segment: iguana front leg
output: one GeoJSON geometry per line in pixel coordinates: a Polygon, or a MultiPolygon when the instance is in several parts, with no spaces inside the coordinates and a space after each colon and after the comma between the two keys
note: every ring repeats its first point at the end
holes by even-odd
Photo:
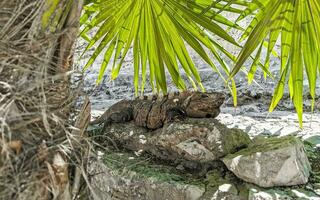
{"type": "Polygon", "coordinates": [[[169,109],[166,111],[165,119],[164,122],[167,123],[173,122],[176,121],[181,121],[185,119],[186,118],[186,114],[184,110],[182,108],[178,107],[174,107],[169,109]]]}
{"type": "Polygon", "coordinates": [[[132,120],[133,118],[133,110],[132,101],[128,100],[122,100],[113,105],[103,114],[97,119],[89,123],[92,124],[100,124],[104,123],[104,126],[102,130],[103,131],[105,130],[106,126],[110,125],[110,123],[114,123],[127,122],[132,120]]]}
{"type": "Polygon", "coordinates": [[[128,122],[132,120],[133,120],[133,109],[130,107],[126,107],[128,108],[125,108],[116,112],[110,113],[109,116],[105,119],[104,124],[104,125],[101,131],[102,131],[103,133],[107,126],[108,126],[112,123],[115,123],[128,122]]]}

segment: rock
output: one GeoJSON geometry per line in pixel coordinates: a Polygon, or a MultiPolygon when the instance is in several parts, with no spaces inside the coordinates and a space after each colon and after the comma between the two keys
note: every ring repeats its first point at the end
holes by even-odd
{"type": "Polygon", "coordinates": [[[222,159],[228,169],[241,179],[247,182],[253,183],[262,187],[285,186],[289,186],[303,184],[307,183],[311,168],[302,142],[298,139],[292,136],[289,136],[281,138],[269,138],[255,143],[249,147],[234,154],[231,154],[222,159]]]}
{"type": "Polygon", "coordinates": [[[296,135],[301,131],[298,127],[288,126],[286,127],[284,127],[280,132],[280,136],[296,135]]]}
{"type": "Polygon", "coordinates": [[[264,190],[250,189],[249,191],[249,195],[248,200],[292,200],[295,199],[284,192],[275,190],[264,190]]]}
{"type": "Polygon", "coordinates": [[[177,172],[173,167],[151,163],[150,163],[144,158],[136,157],[132,154],[107,152],[102,159],[92,160],[89,166],[90,173],[95,175],[91,177],[90,184],[93,190],[92,193],[98,199],[130,200],[200,200],[205,192],[205,185],[200,182],[196,179],[187,176],[177,172]],[[135,159],[128,159],[132,157],[135,159]]]}
{"type": "Polygon", "coordinates": [[[166,161],[175,162],[178,160],[184,160],[199,163],[205,163],[217,160],[230,153],[233,153],[249,145],[251,141],[248,135],[243,131],[236,129],[230,129],[218,122],[217,120],[208,118],[202,119],[188,118],[182,121],[176,122],[166,125],[162,128],[152,131],[140,127],[136,127],[133,123],[125,123],[117,124],[115,123],[108,127],[105,132],[112,140],[120,146],[133,151],[137,151],[141,150],[166,161]]]}
{"type": "Polygon", "coordinates": [[[320,147],[320,134],[315,134],[317,135],[307,136],[309,137],[304,137],[304,140],[308,142],[314,146],[319,147],[320,147]]]}
{"type": "Polygon", "coordinates": [[[320,196],[319,196],[316,194],[310,191],[308,191],[304,189],[294,189],[289,192],[291,192],[291,196],[295,197],[292,199],[301,199],[316,200],[320,200],[320,196]]]}
{"type": "Polygon", "coordinates": [[[281,130],[284,128],[280,126],[275,126],[274,123],[266,123],[268,124],[264,123],[267,125],[262,124],[262,128],[261,126],[262,130],[260,134],[259,132],[259,135],[277,136],[281,134],[281,130]]]}
{"type": "Polygon", "coordinates": [[[234,152],[241,148],[248,146],[251,142],[247,134],[237,129],[229,129],[214,119],[186,119],[185,121],[173,123],[168,126],[166,126],[161,130],[156,131],[157,135],[150,141],[155,142],[156,146],[161,146],[167,149],[171,149],[188,160],[203,162],[206,162],[218,159],[228,154],[228,152],[234,152]]]}
{"type": "Polygon", "coordinates": [[[186,199],[195,200],[200,199],[203,195],[205,191],[204,189],[197,186],[190,185],[188,186],[187,186],[185,190],[184,190],[186,194],[185,196],[187,197],[185,197],[186,199]]]}
{"type": "Polygon", "coordinates": [[[314,183],[314,191],[316,194],[320,196],[320,183],[316,183],[315,185],[314,183]]]}
{"type": "Polygon", "coordinates": [[[220,186],[219,187],[218,189],[211,199],[212,200],[240,200],[240,197],[238,196],[238,192],[236,187],[234,185],[230,184],[224,184],[220,186]]]}

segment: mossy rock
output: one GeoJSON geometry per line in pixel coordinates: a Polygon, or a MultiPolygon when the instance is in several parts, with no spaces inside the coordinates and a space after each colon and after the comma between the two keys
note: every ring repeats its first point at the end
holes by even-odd
{"type": "MultiPolygon", "coordinates": [[[[312,184],[320,185],[320,148],[315,146],[315,145],[307,141],[304,141],[304,144],[306,151],[307,156],[310,162],[311,167],[312,171],[309,182],[312,184]]],[[[320,191],[320,186],[319,189],[320,191]]]]}
{"type": "Polygon", "coordinates": [[[304,184],[308,182],[311,168],[302,142],[299,139],[292,136],[285,136],[287,137],[275,138],[269,138],[257,141],[248,147],[233,154],[228,155],[222,159],[225,164],[236,176],[245,181],[259,185],[261,187],[288,186],[304,184]]]}
{"type": "Polygon", "coordinates": [[[137,178],[151,178],[156,181],[169,183],[188,184],[197,185],[203,187],[204,185],[199,179],[191,174],[186,174],[181,172],[175,168],[171,166],[164,165],[156,163],[149,158],[143,157],[139,157],[129,153],[115,153],[109,152],[111,153],[106,153],[103,160],[106,165],[111,169],[120,174],[123,174],[127,172],[134,173],[137,178]]]}
{"type": "Polygon", "coordinates": [[[248,146],[250,147],[241,150],[233,154],[230,154],[223,158],[228,159],[233,158],[239,156],[239,155],[244,156],[252,155],[252,154],[260,152],[272,151],[286,147],[288,147],[296,144],[301,142],[299,139],[293,136],[289,136],[280,138],[275,137],[267,138],[258,140],[250,145],[248,146]]]}
{"type": "Polygon", "coordinates": [[[205,183],[190,174],[181,172],[175,168],[161,163],[157,163],[151,159],[125,152],[105,152],[105,155],[98,161],[93,162],[91,166],[94,172],[98,174],[92,178],[92,187],[98,188],[97,195],[102,199],[129,200],[163,200],[167,199],[178,200],[199,200],[205,191],[205,183]]]}

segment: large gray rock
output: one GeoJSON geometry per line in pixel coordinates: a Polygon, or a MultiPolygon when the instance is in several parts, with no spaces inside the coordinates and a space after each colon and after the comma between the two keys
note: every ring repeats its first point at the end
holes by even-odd
{"type": "Polygon", "coordinates": [[[285,186],[289,186],[303,184],[307,183],[311,168],[305,152],[304,146],[300,140],[292,136],[280,138],[272,138],[261,140],[247,148],[240,151],[234,154],[231,154],[222,159],[225,164],[236,176],[245,181],[256,184],[262,187],[285,186]]]}
{"type": "Polygon", "coordinates": [[[233,153],[240,149],[248,146],[251,142],[249,136],[243,131],[236,129],[230,129],[220,123],[214,119],[200,119],[188,118],[182,121],[172,123],[166,125],[162,128],[152,131],[139,127],[137,127],[132,123],[113,124],[106,129],[105,134],[113,140],[117,144],[127,149],[137,152],[146,152],[161,159],[173,162],[180,160],[190,161],[198,163],[205,163],[217,160],[230,153],[233,153]]]}

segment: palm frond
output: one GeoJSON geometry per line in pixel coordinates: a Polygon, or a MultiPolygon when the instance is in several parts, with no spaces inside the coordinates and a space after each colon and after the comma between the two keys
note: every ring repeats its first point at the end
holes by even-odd
{"type": "MultiPolygon", "coordinates": [[[[300,121],[300,126],[302,126],[303,105],[303,91],[304,69],[307,74],[311,97],[313,98],[312,109],[314,104],[317,74],[320,69],[320,2],[317,0],[254,0],[241,15],[238,20],[240,20],[251,14],[257,13],[249,26],[243,34],[242,39],[248,38],[237,59],[236,64],[232,72],[231,77],[235,75],[240,70],[244,63],[253,53],[257,49],[266,43],[267,52],[263,69],[267,74],[269,67],[269,63],[270,57],[278,40],[281,46],[281,54],[280,56],[281,64],[280,68],[281,76],[275,91],[270,107],[270,112],[274,110],[277,105],[282,98],[287,81],[288,81],[289,91],[300,121]]],[[[261,57],[259,49],[255,55],[254,62],[261,57]]],[[[255,73],[255,64],[250,70],[255,73]]]]}
{"type": "MultiPolygon", "coordinates": [[[[237,42],[221,27],[221,23],[227,27],[240,28],[238,25],[219,14],[219,9],[223,8],[227,11],[239,13],[240,9],[232,8],[229,1],[221,1],[212,6],[212,1],[204,0],[190,0],[186,1],[172,0],[100,0],[87,5],[80,22],[85,26],[81,34],[88,42],[87,50],[96,45],[97,47],[85,67],[85,69],[91,66],[94,62],[98,55],[104,52],[104,60],[101,67],[98,78],[98,83],[102,78],[108,65],[114,56],[111,72],[111,78],[115,79],[118,75],[124,60],[130,48],[132,47],[134,56],[134,83],[136,94],[144,91],[146,81],[147,71],[149,71],[149,75],[150,83],[155,92],[161,91],[167,93],[167,88],[166,71],[168,71],[175,85],[182,90],[186,89],[186,84],[180,75],[179,63],[194,88],[204,90],[199,73],[187,50],[186,43],[197,52],[205,62],[209,64],[213,69],[219,73],[227,84],[225,77],[230,75],[230,69],[221,57],[222,54],[232,58],[231,54],[223,49],[223,47],[211,37],[208,33],[219,37],[228,42],[237,46],[237,42]],[[216,66],[207,53],[209,50],[218,62],[220,66],[216,66]],[[95,27],[99,27],[91,39],[87,33],[95,27]],[[118,62],[117,59],[120,55],[123,57],[118,62]]],[[[235,95],[235,86],[234,81],[230,89],[235,95]]]]}

